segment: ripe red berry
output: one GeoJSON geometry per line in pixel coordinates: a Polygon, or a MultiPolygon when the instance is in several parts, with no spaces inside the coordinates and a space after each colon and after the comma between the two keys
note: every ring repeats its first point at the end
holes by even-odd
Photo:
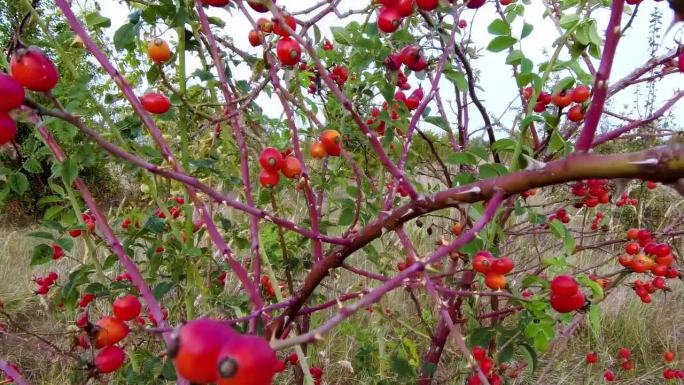
{"type": "Polygon", "coordinates": [[[581,290],[577,290],[573,295],[567,296],[562,295],[552,292],[550,299],[550,303],[553,309],[560,313],[567,313],[575,311],[580,309],[584,307],[586,302],[585,296],[581,290]]]}
{"type": "Polygon", "coordinates": [[[125,361],[126,356],[124,350],[117,346],[108,346],[97,354],[94,360],[95,367],[97,368],[98,372],[105,374],[115,371],[121,367],[125,361]]]}
{"type": "Polygon", "coordinates": [[[296,352],[292,352],[289,357],[289,362],[291,365],[295,365],[297,364],[299,359],[297,354],[296,352]]]}
{"type": "Polygon", "coordinates": [[[248,40],[251,46],[255,47],[260,46],[263,40],[263,36],[260,31],[252,30],[251,30],[248,35],[248,40]]]}
{"type": "Polygon", "coordinates": [[[282,65],[287,66],[291,66],[299,62],[301,55],[301,47],[298,42],[289,37],[282,37],[278,42],[276,48],[276,53],[278,58],[282,65]]]}
{"type": "Polygon", "coordinates": [[[139,300],[136,296],[132,295],[126,295],[126,296],[116,299],[113,304],[113,311],[115,316],[120,320],[125,321],[129,321],[139,316],[142,306],[139,300]]]}
{"type": "Polygon", "coordinates": [[[206,5],[217,7],[223,7],[229,4],[230,2],[230,0],[202,0],[202,2],[205,6],[206,5]]]}
{"type": "Polygon", "coordinates": [[[506,280],[505,275],[491,272],[485,276],[485,283],[487,287],[493,290],[499,290],[503,289],[506,285],[506,280]]]}
{"type": "Polygon", "coordinates": [[[626,359],[630,359],[631,357],[631,352],[629,349],[622,347],[618,349],[618,353],[621,358],[626,359]]]}
{"type": "Polygon", "coordinates": [[[609,382],[611,382],[615,380],[615,373],[610,370],[606,370],[603,375],[604,379],[609,382]]]}
{"type": "Polygon", "coordinates": [[[266,170],[262,170],[259,175],[259,182],[262,187],[273,187],[277,186],[280,180],[280,175],[276,172],[266,170]]]}
{"type": "MultiPolygon", "coordinates": [[[[262,13],[268,12],[268,8],[260,3],[251,1],[252,2],[248,1],[248,5],[254,10],[257,12],[262,13]]],[[[272,0],[273,4],[277,3],[276,2],[276,0],[272,0]]]]}
{"type": "Polygon", "coordinates": [[[563,91],[553,94],[552,99],[552,103],[561,109],[566,107],[572,103],[572,98],[569,92],[563,91]]]}
{"type": "MultiPolygon", "coordinates": [[[[278,20],[274,20],[273,25],[273,32],[283,37],[289,37],[290,35],[284,28],[282,23],[278,20]]],[[[297,26],[295,18],[290,15],[283,14],[283,18],[288,26],[292,31],[296,30],[297,26]]]]}
{"type": "Polygon", "coordinates": [[[230,340],[239,337],[226,323],[205,319],[197,319],[189,322],[180,328],[176,342],[176,350],[171,352],[178,372],[182,377],[193,383],[203,384],[216,382],[217,378],[216,367],[218,354],[222,347],[230,340]]]}
{"type": "Polygon", "coordinates": [[[563,296],[571,296],[578,292],[579,287],[573,276],[567,275],[559,275],[552,280],[551,285],[551,292],[558,295],[563,296]]]}
{"type": "Polygon", "coordinates": [[[498,274],[507,274],[512,270],[514,266],[513,262],[510,258],[505,257],[499,258],[494,260],[491,267],[491,271],[498,274]]]}
{"type": "Polygon", "coordinates": [[[573,105],[575,106],[571,107],[567,114],[568,119],[573,122],[579,122],[583,120],[584,118],[584,113],[581,105],[573,105]]]}
{"type": "Polygon", "coordinates": [[[486,3],[486,0],[471,0],[466,3],[467,7],[473,9],[479,8],[486,3]]]}
{"type": "Polygon", "coordinates": [[[672,362],[675,358],[675,353],[671,351],[666,351],[663,356],[665,361],[668,362],[672,362]]]}
{"type": "Polygon", "coordinates": [[[54,260],[58,260],[60,259],[65,255],[63,249],[59,245],[55,243],[56,244],[52,244],[53,252],[52,259],[54,260]]]}
{"type": "Polygon", "coordinates": [[[17,130],[17,126],[15,121],[5,112],[0,112],[0,145],[3,145],[13,140],[16,134],[17,130]]]}
{"type": "Polygon", "coordinates": [[[395,32],[399,27],[401,23],[402,18],[398,11],[393,8],[383,7],[379,12],[377,22],[378,27],[382,32],[389,33],[395,32]]]}
{"type": "Polygon", "coordinates": [[[116,318],[109,316],[105,316],[96,322],[97,330],[94,339],[94,344],[96,348],[113,345],[125,338],[129,332],[128,326],[122,321],[116,318]]]}
{"type": "Polygon", "coordinates": [[[341,138],[339,132],[335,130],[325,130],[320,136],[320,140],[322,145],[326,152],[330,156],[339,156],[341,152],[341,138]]]}
{"type": "Polygon", "coordinates": [[[486,357],[486,350],[480,346],[476,345],[472,347],[472,354],[474,359],[478,361],[483,361],[486,357]]]}
{"type": "Polygon", "coordinates": [[[270,385],[277,369],[278,361],[275,353],[265,339],[257,336],[240,336],[229,341],[221,348],[216,361],[217,385],[270,385]]]}
{"type": "Polygon", "coordinates": [[[43,51],[36,47],[29,47],[31,48],[17,50],[11,59],[10,63],[12,76],[23,86],[30,90],[40,92],[47,92],[53,89],[57,85],[59,78],[57,70],[53,62],[47,57],[43,51]]]}
{"type": "Polygon", "coordinates": [[[426,11],[431,11],[435,9],[439,6],[439,1],[437,0],[416,0],[416,6],[420,9],[426,11]]]}
{"type": "Polygon", "coordinates": [[[633,369],[634,367],[633,363],[630,361],[626,361],[622,363],[621,366],[624,371],[629,371],[633,369]]]}
{"type": "Polygon", "coordinates": [[[393,8],[398,12],[401,17],[405,17],[409,16],[413,13],[414,9],[415,0],[396,0],[394,5],[393,8]]]}
{"type": "Polygon", "coordinates": [[[583,103],[587,100],[588,100],[591,94],[590,90],[591,89],[587,86],[582,85],[577,87],[571,92],[572,100],[576,103],[583,103]]]}
{"type": "Polygon", "coordinates": [[[5,73],[0,72],[0,112],[7,112],[21,107],[24,101],[25,93],[21,84],[11,76],[5,73]]]}
{"type": "Polygon", "coordinates": [[[485,274],[489,273],[491,270],[493,261],[491,255],[488,253],[477,253],[473,258],[472,264],[475,271],[485,274]]]}
{"type": "Polygon", "coordinates": [[[259,158],[259,162],[263,169],[268,171],[275,172],[281,170],[284,164],[284,160],[281,152],[275,148],[271,147],[266,147],[260,154],[259,158]]]}
{"type": "Polygon", "coordinates": [[[640,247],[638,243],[634,242],[630,242],[625,245],[625,252],[631,255],[635,255],[639,253],[640,249],[640,247]]]}
{"type": "Polygon", "coordinates": [[[285,158],[284,164],[282,170],[283,175],[290,179],[297,178],[300,174],[302,169],[301,164],[298,159],[292,156],[288,156],[290,157],[285,158]]]}
{"type": "Polygon", "coordinates": [[[143,107],[146,111],[155,114],[161,114],[166,113],[170,109],[171,105],[170,100],[165,96],[159,93],[153,93],[149,93],[143,96],[140,100],[143,107]]]}
{"type": "Polygon", "coordinates": [[[598,354],[595,352],[589,352],[591,353],[587,353],[585,360],[586,362],[590,364],[596,364],[594,363],[598,362],[598,354]]]}

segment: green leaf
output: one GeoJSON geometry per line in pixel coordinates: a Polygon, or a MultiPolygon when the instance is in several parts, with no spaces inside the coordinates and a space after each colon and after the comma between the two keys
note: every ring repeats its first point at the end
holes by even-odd
{"type": "Polygon", "coordinates": [[[569,29],[573,27],[579,23],[580,19],[578,15],[574,14],[565,14],[567,15],[563,15],[560,19],[560,26],[564,29],[569,29]]]}
{"type": "Polygon", "coordinates": [[[526,22],[524,22],[521,35],[521,39],[523,39],[529,36],[532,32],[534,28],[534,26],[533,25],[526,22]]]}
{"type": "Polygon", "coordinates": [[[39,161],[38,160],[34,158],[30,158],[23,164],[23,168],[28,172],[34,174],[36,174],[42,172],[42,168],[39,161]]]}
{"type": "Polygon", "coordinates": [[[175,284],[176,283],[167,281],[168,282],[162,282],[156,286],[154,287],[153,291],[154,297],[158,300],[159,300],[172,289],[175,285],[175,284]]]}
{"type": "Polygon", "coordinates": [[[523,51],[519,50],[514,50],[509,53],[509,54],[506,59],[506,64],[513,65],[517,65],[521,64],[524,57],[523,51]]]}
{"type": "Polygon", "coordinates": [[[346,226],[350,225],[353,221],[355,211],[354,208],[350,207],[345,207],[342,211],[339,218],[338,223],[339,226],[346,226]]]}
{"type": "Polygon", "coordinates": [[[111,20],[108,18],[103,16],[98,12],[93,12],[86,14],[85,19],[87,26],[91,29],[107,28],[111,27],[111,20]]]}
{"type": "Polygon", "coordinates": [[[603,289],[599,283],[591,279],[585,275],[578,275],[577,278],[578,282],[590,288],[592,292],[592,296],[594,301],[600,300],[604,297],[603,289]]]}
{"type": "Polygon", "coordinates": [[[436,116],[429,116],[424,119],[424,120],[429,123],[434,125],[442,129],[447,132],[451,130],[448,123],[444,118],[436,116]]]}
{"type": "Polygon", "coordinates": [[[497,36],[488,44],[487,50],[494,52],[500,52],[505,50],[513,46],[517,41],[517,39],[510,36],[497,36]]]}
{"type": "Polygon", "coordinates": [[[591,332],[597,337],[600,331],[601,323],[600,310],[598,305],[591,305],[589,312],[589,324],[591,332]]]}
{"type": "Polygon", "coordinates": [[[50,262],[52,258],[53,250],[51,246],[46,244],[39,244],[34,248],[30,264],[32,266],[41,265],[50,262]]]}
{"type": "Polygon", "coordinates": [[[478,162],[475,156],[469,153],[463,152],[458,153],[450,153],[444,157],[444,161],[449,164],[458,165],[464,164],[469,165],[474,165],[478,162]]]}
{"type": "Polygon", "coordinates": [[[353,40],[351,35],[350,33],[346,28],[342,27],[331,27],[330,29],[332,33],[333,37],[334,40],[338,43],[344,45],[351,45],[353,40]]]}
{"type": "Polygon", "coordinates": [[[561,91],[568,90],[574,86],[575,82],[575,81],[574,77],[569,76],[564,78],[557,82],[552,91],[554,93],[560,92],[561,91]]]}
{"type": "Polygon", "coordinates": [[[54,236],[51,233],[39,231],[28,234],[28,236],[41,239],[54,240],[54,236]]]}
{"type": "Polygon", "coordinates": [[[21,173],[13,173],[8,176],[8,184],[12,191],[20,195],[22,195],[28,190],[29,184],[27,177],[21,173]]]}
{"type": "Polygon", "coordinates": [[[71,251],[73,247],[74,243],[73,239],[71,238],[61,238],[56,241],[57,244],[67,251],[71,251]]]}
{"type": "Polygon", "coordinates": [[[474,329],[468,338],[468,347],[479,346],[488,346],[489,342],[492,339],[493,331],[489,328],[482,327],[474,329]]]}
{"type": "Polygon", "coordinates": [[[164,232],[165,228],[165,223],[163,220],[156,216],[152,215],[148,219],[143,228],[153,233],[155,233],[160,234],[164,232]]]}
{"type": "Polygon", "coordinates": [[[514,151],[516,147],[516,141],[512,139],[508,138],[498,139],[492,146],[492,149],[496,151],[514,151]]]}
{"type": "Polygon", "coordinates": [[[73,158],[69,158],[60,164],[59,170],[62,177],[67,185],[71,185],[78,175],[78,164],[73,158]]]}
{"type": "Polygon", "coordinates": [[[131,50],[135,48],[135,41],[137,40],[142,24],[140,21],[135,23],[127,23],[120,27],[114,34],[113,40],[116,51],[120,51],[126,49],[131,50]]]}
{"type": "Polygon", "coordinates": [[[56,218],[64,209],[63,207],[59,206],[52,206],[47,209],[44,213],[43,218],[48,221],[56,218]]]}
{"type": "Polygon", "coordinates": [[[468,90],[468,84],[466,76],[463,72],[454,70],[445,70],[444,73],[447,79],[455,85],[459,91],[463,92],[468,90]]]}
{"type": "Polygon", "coordinates": [[[490,23],[488,27],[488,31],[490,34],[497,35],[503,35],[510,36],[511,32],[509,25],[504,21],[500,19],[496,19],[490,23]]]}
{"type": "Polygon", "coordinates": [[[531,346],[527,344],[523,343],[518,346],[521,346],[526,358],[528,368],[530,368],[530,372],[535,372],[538,366],[538,358],[535,349],[531,346]]]}

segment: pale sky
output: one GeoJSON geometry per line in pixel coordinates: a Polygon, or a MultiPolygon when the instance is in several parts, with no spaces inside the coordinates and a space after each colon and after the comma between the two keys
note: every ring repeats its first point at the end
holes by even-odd
{"type": "MultiPolygon", "coordinates": [[[[505,64],[506,52],[492,53],[484,50],[492,36],[487,31],[487,27],[496,15],[494,5],[489,2],[477,11],[465,10],[460,16],[469,22],[468,33],[472,33],[472,39],[476,47],[482,48],[481,56],[471,64],[480,71],[479,94],[491,115],[498,117],[503,114],[503,122],[507,127],[512,123],[513,113],[506,114],[510,103],[516,94],[515,82],[510,67],[505,64]]],[[[648,34],[649,18],[655,6],[663,13],[663,30],[669,25],[673,15],[666,2],[643,1],[641,5],[636,20],[619,46],[611,79],[618,79],[649,59],[648,34]]],[[[523,41],[522,48],[524,53],[538,65],[551,55],[553,41],[559,36],[551,21],[542,17],[544,7],[536,0],[534,5],[526,6],[526,21],[536,26],[531,35],[523,41]]],[[[260,47],[254,48],[249,45],[247,35],[251,28],[247,20],[237,11],[231,16],[226,10],[211,8],[209,13],[226,21],[225,34],[231,36],[238,47],[255,54],[262,52],[260,47]]],[[[634,118],[643,117],[643,98],[635,103],[635,86],[619,94],[614,100],[611,110],[634,118]]],[[[112,19],[111,34],[126,21],[128,9],[116,0],[99,0],[104,15],[112,19]]],[[[657,85],[657,99],[661,102],[670,98],[683,82],[684,74],[672,74],[657,85]]],[[[328,15],[318,23],[321,33],[332,40],[329,28],[346,24],[351,18],[340,21],[333,15],[328,15]]],[[[277,100],[269,100],[265,95],[256,100],[271,117],[279,117],[282,111],[277,100]]],[[[294,12],[315,4],[318,0],[278,0],[278,5],[294,12]]],[[[370,0],[345,0],[339,8],[342,12],[348,9],[360,9],[365,7],[370,0]]],[[[594,14],[599,26],[599,34],[603,37],[609,11],[603,10],[594,14]]],[[[676,46],[673,39],[677,34],[676,27],[662,43],[659,53],[676,46]]],[[[453,100],[453,87],[445,81],[440,85],[443,89],[442,96],[445,102],[453,100]]],[[[477,111],[471,107],[471,131],[480,127],[482,121],[477,111]]],[[[237,78],[248,80],[251,74],[250,69],[243,65],[234,72],[237,78]]],[[[675,106],[674,113],[677,122],[684,117],[684,108],[675,106]]],[[[514,26],[518,35],[523,22],[519,17],[514,26]]],[[[190,67],[197,66],[197,58],[189,62],[190,67]]],[[[167,35],[170,41],[176,40],[175,36],[167,35]]],[[[409,80],[413,85],[417,84],[416,79],[409,80]]],[[[623,19],[623,25],[629,17],[625,15],[623,19]]],[[[561,73],[562,78],[570,73],[561,73]]],[[[427,81],[423,81],[423,86],[428,86],[427,81]]],[[[520,106],[517,100],[513,106],[520,106]]],[[[549,89],[554,84],[547,84],[549,89]]]]}

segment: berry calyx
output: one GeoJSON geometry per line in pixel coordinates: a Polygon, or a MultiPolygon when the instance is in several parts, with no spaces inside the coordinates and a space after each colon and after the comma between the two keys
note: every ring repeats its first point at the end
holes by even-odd
{"type": "Polygon", "coordinates": [[[284,164],[284,160],[282,155],[280,151],[275,148],[271,147],[267,147],[260,153],[259,162],[263,169],[268,171],[275,172],[281,170],[284,164]]]}

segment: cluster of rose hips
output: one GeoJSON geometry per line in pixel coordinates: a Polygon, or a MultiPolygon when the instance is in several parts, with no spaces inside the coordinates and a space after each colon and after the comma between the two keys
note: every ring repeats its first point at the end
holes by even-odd
{"type": "MultiPolygon", "coordinates": [[[[429,64],[426,59],[422,54],[420,47],[413,45],[409,45],[404,47],[401,51],[391,54],[386,58],[385,63],[386,68],[390,71],[400,71],[402,64],[413,71],[418,72],[425,70],[429,64]]],[[[402,85],[405,83],[405,79],[399,79],[397,86],[403,89],[402,85]]]]}
{"type": "Polygon", "coordinates": [[[341,143],[341,137],[338,131],[329,129],[322,132],[317,141],[315,141],[311,144],[310,153],[313,158],[320,159],[324,158],[326,155],[335,157],[340,155],[342,150],[341,143]]]}
{"type": "MultiPolygon", "coordinates": [[[[378,27],[382,32],[389,33],[395,32],[401,24],[404,18],[412,15],[415,7],[423,11],[432,11],[439,6],[439,0],[377,0],[382,5],[378,13],[377,22],[378,27]]],[[[467,7],[472,9],[481,7],[487,0],[471,0],[466,3],[467,7]]]]}
{"type": "Polygon", "coordinates": [[[650,271],[656,276],[663,277],[678,277],[677,270],[671,267],[674,260],[671,247],[665,243],[655,243],[650,232],[644,229],[630,229],[627,233],[627,238],[630,242],[625,245],[625,253],[618,258],[618,262],[623,266],[628,268],[637,273],[644,273],[650,271]]]}
{"type": "Polygon", "coordinates": [[[600,212],[597,212],[595,215],[594,219],[592,221],[591,228],[593,231],[597,231],[599,227],[600,223],[604,217],[604,214],[600,212]]]}
{"type": "MultiPolygon", "coordinates": [[[[318,367],[310,367],[309,371],[314,381],[314,385],[321,385],[322,381],[322,377],[324,372],[322,368],[318,367]]],[[[288,358],[288,363],[293,366],[297,365],[299,361],[299,358],[296,352],[292,352],[288,358]]]]}
{"type": "Polygon", "coordinates": [[[37,277],[32,280],[39,286],[35,292],[36,295],[47,295],[49,292],[51,287],[55,284],[59,277],[58,273],[54,272],[49,272],[46,276],[42,277],[37,277]]]}
{"type": "Polygon", "coordinates": [[[637,206],[639,202],[639,200],[635,198],[630,198],[628,194],[627,193],[623,193],[620,198],[616,203],[617,208],[618,207],[629,206],[637,206]]]}
{"type": "Polygon", "coordinates": [[[286,177],[292,179],[299,177],[302,169],[300,161],[295,157],[291,155],[291,149],[282,152],[272,147],[268,147],[262,151],[259,158],[259,162],[262,167],[262,171],[259,175],[259,180],[262,187],[276,187],[280,180],[279,171],[286,177]]]}
{"type": "Polygon", "coordinates": [[[269,277],[264,275],[265,276],[262,276],[260,281],[262,289],[266,294],[268,298],[275,298],[275,290],[271,282],[269,277]]]}
{"type": "Polygon", "coordinates": [[[53,62],[37,47],[17,49],[12,56],[10,62],[11,76],[5,73],[0,73],[0,146],[13,140],[17,131],[17,124],[10,115],[11,111],[19,108],[23,105],[25,97],[24,88],[37,92],[49,92],[57,85],[59,78],[57,70],[53,62]]]}
{"type": "Polygon", "coordinates": [[[485,275],[485,283],[487,287],[493,290],[502,290],[506,285],[506,281],[505,274],[509,273],[513,269],[514,265],[513,261],[509,258],[506,257],[496,258],[489,252],[483,249],[475,254],[472,261],[472,266],[475,271],[485,275]]]}
{"type": "MultiPolygon", "coordinates": [[[[569,106],[574,102],[575,104],[567,111],[567,116],[570,121],[579,122],[584,119],[584,113],[583,104],[591,97],[591,92],[589,87],[582,85],[570,90],[563,90],[552,95],[544,91],[541,92],[534,107],[534,111],[538,113],[544,112],[549,104],[553,104],[561,110],[569,106]]],[[[532,98],[534,91],[533,87],[529,86],[523,90],[523,96],[527,102],[532,98]]]]}
{"type": "MultiPolygon", "coordinates": [[[[75,322],[77,326],[83,329],[78,339],[78,345],[86,349],[91,345],[96,349],[101,349],[95,356],[91,368],[91,375],[104,374],[114,372],[122,366],[126,358],[125,351],[116,344],[128,336],[130,330],[126,322],[134,320],[139,316],[142,306],[138,298],[133,295],[127,295],[114,300],[113,309],[114,316],[103,316],[93,325],[89,320],[86,312],[75,322]]],[[[91,295],[84,307],[96,296],[91,295]]]]}
{"type": "Polygon", "coordinates": [[[90,293],[84,293],[78,303],[79,308],[84,308],[88,307],[91,302],[97,298],[96,294],[90,293]]]}
{"type": "MultiPolygon", "coordinates": [[[[168,208],[168,211],[171,215],[173,219],[177,219],[181,215],[182,211],[180,205],[184,205],[185,201],[183,197],[178,196],[171,199],[175,204],[168,208]]],[[[165,219],[166,215],[160,207],[154,210],[154,215],[161,219],[165,219]]],[[[122,229],[127,229],[130,225],[131,221],[130,217],[127,217],[122,224],[122,229]]]]}
{"type": "Polygon", "coordinates": [[[575,196],[582,199],[574,204],[574,208],[581,208],[585,206],[591,208],[598,206],[600,204],[606,204],[610,203],[610,194],[607,180],[599,179],[591,179],[584,182],[578,182],[573,184],[571,188],[571,193],[575,196]]]}
{"type": "MultiPolygon", "coordinates": [[[[684,370],[678,369],[674,369],[670,367],[666,367],[663,371],[662,375],[664,379],[668,380],[677,379],[684,380],[684,370]]],[[[675,353],[668,350],[663,354],[663,358],[667,365],[671,365],[675,359],[675,353]]]]}
{"type": "MultiPolygon", "coordinates": [[[[494,362],[491,358],[487,357],[487,351],[483,348],[477,345],[472,348],[471,352],[473,357],[477,362],[479,368],[487,378],[488,382],[492,385],[503,385],[503,379],[498,374],[494,373],[494,362]]],[[[482,383],[476,371],[475,373],[471,374],[467,381],[467,385],[481,385],[482,383]]]]}
{"type": "Polygon", "coordinates": [[[569,275],[559,275],[552,280],[550,286],[551,293],[550,300],[551,307],[559,313],[568,313],[579,310],[585,307],[586,303],[586,298],[575,278],[569,275]]]}
{"type": "Polygon", "coordinates": [[[566,209],[562,208],[559,208],[555,213],[548,216],[547,221],[550,222],[557,219],[558,220],[565,224],[569,223],[570,222],[570,218],[568,214],[566,209]]]}
{"type": "MultiPolygon", "coordinates": [[[[95,228],[96,224],[96,217],[89,211],[87,211],[82,214],[82,219],[86,227],[88,232],[93,232],[95,228]]],[[[69,235],[73,238],[79,237],[82,233],[82,228],[76,228],[69,231],[69,235]]]]}
{"type": "Polygon", "coordinates": [[[234,385],[239,384],[262,385],[270,385],[275,374],[279,370],[284,369],[284,363],[278,361],[275,353],[270,347],[267,341],[257,336],[241,335],[237,333],[225,322],[203,319],[199,319],[188,322],[178,330],[174,339],[174,345],[169,350],[168,354],[174,360],[177,371],[183,378],[194,384],[201,384],[234,385]]]}

